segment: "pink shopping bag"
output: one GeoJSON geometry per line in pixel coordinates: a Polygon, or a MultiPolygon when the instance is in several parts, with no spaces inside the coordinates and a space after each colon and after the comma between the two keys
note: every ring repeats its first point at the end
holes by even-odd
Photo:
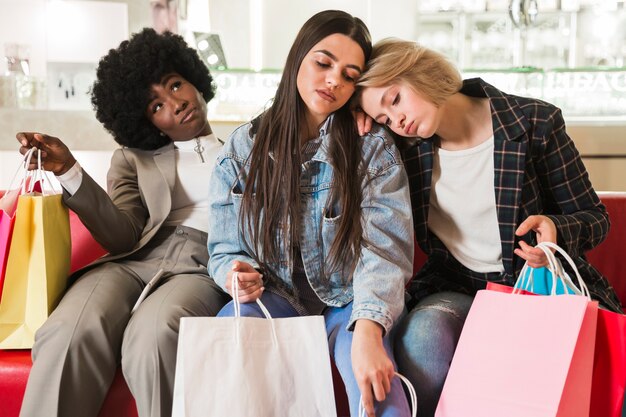
{"type": "Polygon", "coordinates": [[[15,219],[15,210],[17,203],[17,199],[19,195],[19,190],[9,190],[0,199],[0,300],[1,300],[5,274],[6,270],[6,266],[15,219]]]}
{"type": "Polygon", "coordinates": [[[494,417],[587,417],[589,413],[597,315],[598,311],[597,302],[591,302],[585,297],[574,295],[564,295],[556,297],[542,297],[485,290],[477,293],[464,326],[436,412],[436,417],[465,417],[469,416],[494,417]]]}
{"type": "MultiPolygon", "coordinates": [[[[599,308],[595,343],[591,392],[590,417],[621,417],[622,409],[626,387],[626,315],[613,312],[599,308]]],[[[488,283],[486,288],[490,290],[511,293],[514,288],[496,283],[488,283]]],[[[532,293],[521,290],[525,294],[538,295],[532,293]]]]}

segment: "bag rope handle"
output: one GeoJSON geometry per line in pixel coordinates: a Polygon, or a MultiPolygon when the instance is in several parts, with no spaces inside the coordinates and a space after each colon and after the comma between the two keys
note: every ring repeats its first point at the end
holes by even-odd
{"type": "Polygon", "coordinates": [[[24,193],[25,189],[24,187],[25,179],[29,176],[27,167],[30,163],[33,154],[36,148],[31,148],[23,155],[21,164],[18,167],[9,184],[7,191],[12,190],[16,179],[20,171],[23,171],[24,173],[22,177],[20,186],[22,189],[22,193],[24,193]]]}
{"type": "MultiPolygon", "coordinates": [[[[231,287],[233,294],[233,302],[235,313],[236,318],[241,318],[241,304],[239,300],[239,289],[238,276],[239,272],[233,272],[231,278],[231,287]]],[[[278,339],[276,333],[274,320],[271,315],[269,311],[259,298],[257,297],[256,302],[264,315],[266,319],[270,320],[272,330],[273,342],[278,346],[278,339]]],[[[237,339],[239,342],[239,333],[237,330],[237,339]]]]}
{"type": "MultiPolygon", "coordinates": [[[[404,376],[397,372],[394,372],[394,376],[398,377],[401,381],[407,388],[409,395],[412,417],[416,417],[417,413],[417,396],[414,388],[410,381],[404,376]]],[[[364,407],[363,408],[362,395],[359,401],[359,406],[358,417],[367,417],[364,407]]]]}
{"type": "MultiPolygon", "coordinates": [[[[546,256],[548,263],[548,268],[552,275],[552,282],[551,295],[556,295],[557,282],[561,282],[566,289],[572,290],[574,294],[584,296],[591,300],[590,293],[579,272],[574,262],[568,254],[560,247],[554,243],[550,242],[540,242],[535,247],[543,251],[546,256]],[[571,278],[564,269],[562,264],[551,249],[559,252],[568,263],[576,275],[578,283],[578,288],[571,278]]],[[[513,293],[516,294],[522,289],[533,291],[534,287],[533,270],[526,261],[514,286],[513,293]],[[522,288],[521,284],[527,272],[529,271],[527,280],[525,284],[522,288]]]]}

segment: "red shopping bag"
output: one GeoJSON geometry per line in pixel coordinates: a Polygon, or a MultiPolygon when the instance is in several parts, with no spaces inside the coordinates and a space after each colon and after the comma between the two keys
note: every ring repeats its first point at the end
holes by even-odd
{"type": "Polygon", "coordinates": [[[626,315],[600,309],[598,313],[598,318],[591,398],[591,408],[590,417],[620,417],[622,413],[622,407],[626,385],[626,315]]]}
{"type": "MultiPolygon", "coordinates": [[[[626,315],[612,312],[599,308],[598,315],[591,393],[590,417],[620,417],[626,388],[626,315]]],[[[495,283],[487,283],[487,290],[511,293],[514,288],[495,283]]],[[[521,290],[521,293],[536,295],[526,291],[521,290]]]]}
{"type": "Polygon", "coordinates": [[[436,411],[435,417],[465,417],[469,416],[494,417],[587,417],[589,413],[598,304],[578,295],[566,295],[555,297],[541,297],[484,290],[480,290],[477,294],[466,320],[436,411]]]}
{"type": "Polygon", "coordinates": [[[99,244],[95,240],[89,231],[84,225],[76,213],[70,210],[69,216],[71,239],[71,257],[70,274],[71,274],[107,254],[107,251],[99,244]]]}

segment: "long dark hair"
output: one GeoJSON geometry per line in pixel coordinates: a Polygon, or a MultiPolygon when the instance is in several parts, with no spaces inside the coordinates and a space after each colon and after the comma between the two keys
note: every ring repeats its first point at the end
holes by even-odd
{"type": "MultiPolygon", "coordinates": [[[[328,10],[316,14],[305,23],[299,32],[289,52],[284,69],[272,106],[252,122],[251,135],[256,135],[249,158],[250,166],[243,195],[240,222],[241,232],[250,237],[252,257],[268,272],[274,274],[274,266],[281,262],[281,257],[288,256],[293,259],[293,242],[299,242],[301,146],[302,127],[306,122],[306,106],[299,94],[297,87],[297,77],[302,61],[313,46],[331,34],[343,34],[355,41],[362,49],[367,63],[372,47],[369,31],[361,20],[343,11],[328,10]]],[[[348,103],[335,112],[327,133],[331,139],[328,151],[333,169],[333,184],[326,207],[332,207],[333,202],[338,202],[342,210],[335,239],[331,246],[324,275],[340,270],[350,270],[350,276],[344,278],[349,281],[360,256],[362,237],[361,212],[361,175],[358,171],[361,154],[360,139],[348,103]]]]}

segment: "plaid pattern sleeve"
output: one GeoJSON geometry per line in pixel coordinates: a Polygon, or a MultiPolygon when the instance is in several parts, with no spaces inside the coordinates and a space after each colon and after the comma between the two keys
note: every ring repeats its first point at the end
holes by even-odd
{"type": "Polygon", "coordinates": [[[580,156],[572,141],[566,133],[565,125],[560,110],[554,108],[547,121],[551,132],[546,141],[543,156],[536,164],[541,187],[545,192],[547,202],[554,202],[558,207],[557,211],[555,206],[545,213],[556,225],[558,233],[558,244],[563,248],[573,257],[577,257],[601,243],[607,235],[609,227],[608,215],[593,188],[580,156]]]}

